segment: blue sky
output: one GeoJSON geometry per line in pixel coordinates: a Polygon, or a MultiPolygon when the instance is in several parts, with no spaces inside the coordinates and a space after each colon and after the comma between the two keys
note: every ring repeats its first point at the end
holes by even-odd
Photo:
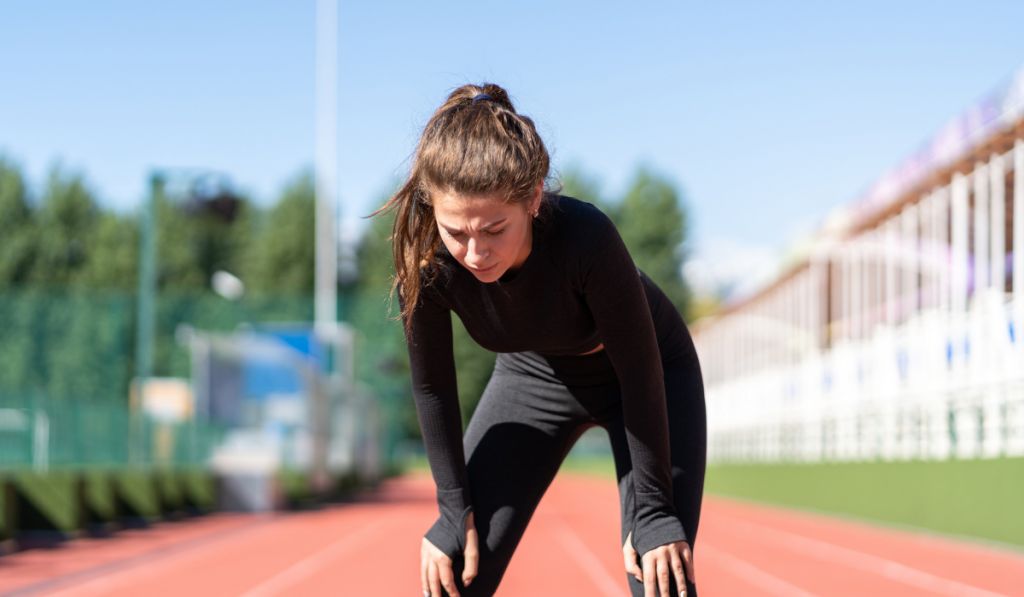
{"type": "MultiPolygon", "coordinates": [[[[452,87],[485,79],[507,86],[522,111],[536,119],[559,167],[577,163],[601,178],[611,196],[623,188],[638,164],[647,164],[680,183],[691,211],[691,252],[722,272],[749,262],[769,263],[787,242],[815,225],[833,206],[855,199],[873,179],[914,149],[942,124],[1008,78],[1024,61],[1024,3],[1007,1],[937,2],[864,1],[853,3],[789,2],[527,2],[341,2],[340,177],[346,217],[368,214],[394,174],[402,172],[420,128],[452,87]]],[[[188,166],[223,170],[261,202],[269,202],[288,179],[313,160],[315,0],[263,2],[0,1],[0,152],[24,165],[37,184],[54,161],[84,172],[107,205],[128,211],[138,204],[149,168],[188,166]]]]}

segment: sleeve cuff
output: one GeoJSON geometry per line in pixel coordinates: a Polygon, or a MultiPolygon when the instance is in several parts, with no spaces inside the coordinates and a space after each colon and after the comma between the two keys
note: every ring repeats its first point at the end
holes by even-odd
{"type": "Polygon", "coordinates": [[[670,543],[687,540],[686,534],[679,519],[673,514],[646,504],[642,494],[637,494],[636,499],[637,504],[634,522],[633,547],[641,557],[647,552],[656,547],[670,543]]]}
{"type": "Polygon", "coordinates": [[[447,490],[437,489],[437,496],[440,515],[438,519],[425,535],[427,540],[450,558],[454,560],[463,553],[465,546],[465,522],[472,509],[469,493],[467,489],[459,489],[447,490]]]}

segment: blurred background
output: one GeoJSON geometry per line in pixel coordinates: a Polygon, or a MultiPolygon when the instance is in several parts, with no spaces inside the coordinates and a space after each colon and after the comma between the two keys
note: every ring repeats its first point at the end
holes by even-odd
{"type": "MultiPolygon", "coordinates": [[[[1024,346],[1017,331],[1024,323],[1024,220],[1024,93],[1023,5],[1009,1],[812,3],[533,2],[499,6],[478,3],[180,2],[0,2],[0,419],[1,537],[10,550],[177,513],[222,510],[267,511],[338,497],[425,463],[411,397],[406,346],[388,299],[391,272],[388,217],[369,218],[403,178],[419,132],[449,91],[464,83],[495,82],[509,89],[519,111],[534,118],[554,158],[553,185],[610,213],[638,265],[662,287],[691,324],[705,372],[710,429],[708,491],[1024,545],[1024,346]]],[[[460,402],[468,422],[496,358],[476,345],[455,319],[460,402]]],[[[565,466],[607,475],[612,470],[605,435],[587,433],[565,466]]]]}

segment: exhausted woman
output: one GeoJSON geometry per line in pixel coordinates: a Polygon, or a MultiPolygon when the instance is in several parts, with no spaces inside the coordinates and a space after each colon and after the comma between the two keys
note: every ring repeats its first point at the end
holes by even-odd
{"type": "Polygon", "coordinates": [[[440,516],[423,538],[421,550],[422,591],[425,597],[493,596],[538,503],[574,442],[589,428],[599,425],[608,431],[615,460],[621,506],[622,549],[631,594],[644,597],[695,596],[693,558],[705,473],[706,427],[702,377],[693,344],[682,317],[660,289],[635,266],[612,222],[592,205],[545,191],[550,157],[531,120],[517,112],[504,89],[490,84],[457,88],[431,118],[417,147],[408,180],[381,211],[394,211],[393,249],[396,280],[411,362],[414,397],[429,462],[436,485],[440,516]],[[498,354],[494,371],[463,437],[453,352],[452,311],[479,345],[498,354]]]}

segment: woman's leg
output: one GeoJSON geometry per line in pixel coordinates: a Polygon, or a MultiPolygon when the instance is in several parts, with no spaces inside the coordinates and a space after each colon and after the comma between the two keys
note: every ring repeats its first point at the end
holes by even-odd
{"type": "MultiPolygon", "coordinates": [[[[707,434],[703,384],[700,371],[696,369],[665,370],[666,403],[670,437],[671,467],[673,479],[673,504],[693,550],[698,529],[704,482],[707,434]]],[[[615,459],[622,508],[623,540],[632,528],[633,508],[632,466],[621,412],[601,424],[608,430],[615,459]]],[[[633,597],[644,597],[643,585],[628,575],[628,581],[633,597]]],[[[688,580],[687,597],[696,597],[696,589],[688,580]]],[[[673,579],[671,595],[679,595],[673,579]]]]}
{"type": "Polygon", "coordinates": [[[587,414],[570,396],[564,386],[531,376],[496,370],[485,391],[468,427],[465,438],[468,474],[475,523],[480,539],[479,573],[467,589],[461,585],[462,560],[455,561],[455,573],[462,597],[492,596],[495,591],[538,503],[555,476],[566,454],[587,426],[587,414]]]}

